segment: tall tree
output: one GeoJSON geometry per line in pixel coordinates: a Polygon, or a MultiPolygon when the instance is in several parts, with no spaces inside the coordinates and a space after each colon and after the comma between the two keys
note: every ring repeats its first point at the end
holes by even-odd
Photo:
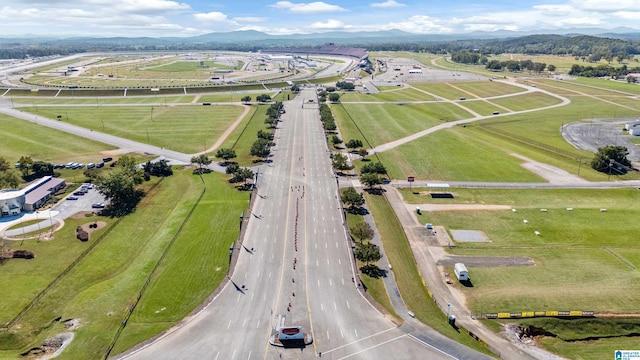
{"type": "Polygon", "coordinates": [[[264,158],[268,157],[270,153],[269,141],[264,139],[257,139],[252,145],[250,152],[251,155],[254,156],[264,158]]]}
{"type": "Polygon", "coordinates": [[[376,185],[382,184],[382,180],[377,174],[373,173],[366,173],[361,175],[360,179],[361,183],[362,183],[371,189],[372,188],[376,185]]]}
{"type": "Polygon", "coordinates": [[[144,173],[142,169],[138,165],[135,158],[130,155],[122,155],[117,161],[117,167],[123,170],[123,172],[133,180],[135,185],[140,184],[144,181],[144,173]]]}
{"type": "Polygon", "coordinates": [[[46,176],[52,176],[54,168],[53,164],[43,161],[34,161],[31,167],[35,175],[39,177],[46,176]]]}
{"type": "Polygon", "coordinates": [[[111,200],[111,207],[122,210],[120,213],[128,213],[135,205],[137,199],[135,187],[136,183],[133,177],[122,168],[117,168],[113,170],[104,172],[97,177],[96,182],[96,186],[99,192],[107,199],[111,200]]]}
{"type": "Polygon", "coordinates": [[[18,167],[21,172],[23,177],[26,177],[29,173],[30,170],[33,163],[31,156],[23,156],[18,160],[19,167],[18,167]]]}
{"type": "Polygon", "coordinates": [[[341,171],[344,170],[349,170],[353,169],[353,166],[349,165],[348,162],[348,158],[344,155],[339,153],[331,155],[332,161],[332,166],[336,169],[341,171]]]}
{"type": "Polygon", "coordinates": [[[362,141],[358,139],[350,139],[349,141],[345,143],[345,146],[349,149],[356,149],[362,147],[363,145],[362,141]]]}
{"type": "Polygon", "coordinates": [[[247,95],[243,97],[242,96],[241,101],[245,104],[246,104],[250,103],[252,99],[251,96],[247,95]]]}
{"type": "Polygon", "coordinates": [[[358,260],[364,262],[367,266],[371,262],[376,262],[382,258],[379,247],[374,244],[369,243],[365,244],[361,244],[356,247],[355,255],[358,260]]]}
{"type": "Polygon", "coordinates": [[[375,233],[372,227],[366,222],[359,222],[354,226],[350,228],[351,232],[351,234],[360,240],[360,244],[363,244],[364,239],[372,239],[375,234],[375,233]]]}
{"type": "Polygon", "coordinates": [[[344,204],[350,209],[348,210],[352,210],[363,205],[366,202],[362,193],[358,193],[352,186],[343,190],[341,195],[341,199],[344,204]]]}
{"type": "Polygon", "coordinates": [[[216,158],[221,158],[224,160],[224,164],[227,164],[231,159],[236,158],[236,153],[234,149],[228,148],[221,148],[219,149],[218,149],[215,155],[216,158]]]}

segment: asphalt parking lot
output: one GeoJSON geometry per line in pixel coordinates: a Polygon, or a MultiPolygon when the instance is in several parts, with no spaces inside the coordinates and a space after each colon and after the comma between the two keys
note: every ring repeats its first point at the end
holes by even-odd
{"type": "MultiPolygon", "coordinates": [[[[97,210],[92,208],[92,204],[97,203],[104,203],[105,201],[104,197],[94,188],[89,190],[83,195],[78,195],[76,200],[68,200],[68,197],[75,195],[70,195],[53,207],[52,210],[60,212],[55,217],[59,219],[65,219],[78,212],[97,210]]],[[[74,192],[81,187],[79,185],[74,191],[74,192]]]]}

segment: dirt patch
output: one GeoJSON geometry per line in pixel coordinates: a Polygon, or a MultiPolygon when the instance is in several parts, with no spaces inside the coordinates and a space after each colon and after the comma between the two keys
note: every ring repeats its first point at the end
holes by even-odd
{"type": "Polygon", "coordinates": [[[572,174],[564,170],[544,163],[538,162],[518,154],[512,153],[511,155],[526,162],[520,165],[521,166],[543,178],[550,183],[558,184],[569,183],[585,183],[587,181],[578,176],[572,174]]]}
{"type": "Polygon", "coordinates": [[[411,212],[415,211],[415,207],[419,207],[421,211],[467,211],[490,210],[510,210],[512,206],[506,205],[500,205],[478,204],[419,204],[415,205],[406,205],[411,212]]]}
{"type": "Polygon", "coordinates": [[[450,230],[453,237],[455,241],[460,242],[491,242],[487,235],[482,231],[478,230],[450,230]]]}
{"type": "Polygon", "coordinates": [[[53,337],[46,339],[44,343],[41,346],[33,348],[26,352],[20,355],[27,359],[42,360],[46,360],[54,358],[60,355],[66,346],[72,341],[74,337],[74,333],[70,332],[58,334],[53,337]]]}
{"type": "Polygon", "coordinates": [[[514,266],[530,266],[535,265],[534,259],[524,256],[505,257],[493,256],[462,256],[447,255],[437,260],[437,265],[451,266],[457,263],[463,263],[467,266],[474,267],[491,267],[514,266]]]}

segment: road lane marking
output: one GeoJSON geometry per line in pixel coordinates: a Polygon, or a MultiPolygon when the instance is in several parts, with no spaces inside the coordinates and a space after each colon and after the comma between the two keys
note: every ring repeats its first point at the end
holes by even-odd
{"type": "Polygon", "coordinates": [[[269,272],[269,276],[267,277],[271,278],[272,274],[272,272],[269,272]]]}
{"type": "MultiPolygon", "coordinates": [[[[375,348],[386,344],[390,342],[395,341],[404,337],[410,336],[406,334],[404,334],[397,337],[377,344],[367,348],[361,350],[343,357],[339,358],[339,360],[341,360],[349,358],[359,354],[370,350],[375,348]]],[[[331,349],[334,350],[336,349],[331,349]]]]}
{"type": "Polygon", "coordinates": [[[334,310],[337,310],[337,306],[335,302],[333,302],[334,308],[334,310]]]}
{"type": "Polygon", "coordinates": [[[340,328],[340,333],[342,338],[344,338],[343,330],[341,329],[340,328]]]}
{"type": "Polygon", "coordinates": [[[329,340],[330,336],[329,337],[329,332],[327,329],[327,340],[329,340]]]}
{"type": "Polygon", "coordinates": [[[320,261],[316,260],[316,265],[319,266],[319,262],[320,261]]]}
{"type": "Polygon", "coordinates": [[[350,309],[350,305],[348,299],[346,302],[348,309],[350,309]]]}
{"type": "MultiPolygon", "coordinates": [[[[396,327],[392,327],[390,328],[368,336],[353,342],[342,345],[327,351],[323,352],[328,353],[335,351],[336,351],[342,348],[347,347],[370,338],[375,337],[381,334],[397,329],[396,327]]],[[[399,338],[403,336],[407,336],[406,334],[401,336],[397,338],[399,338]]]]}
{"type": "Polygon", "coordinates": [[[357,329],[354,328],[354,330],[356,338],[358,337],[358,334],[357,329]]]}
{"type": "Polygon", "coordinates": [[[250,351],[247,359],[250,359],[251,357],[252,351],[250,351]]]}
{"type": "Polygon", "coordinates": [[[234,350],[232,354],[232,359],[235,358],[236,350],[234,350]]]}
{"type": "Polygon", "coordinates": [[[260,320],[258,320],[256,327],[256,329],[259,328],[260,322],[260,320]]]}
{"type": "Polygon", "coordinates": [[[342,285],[345,285],[344,278],[340,279],[342,280],[342,285]]]}
{"type": "Polygon", "coordinates": [[[332,286],[332,281],[333,280],[329,279],[330,286],[332,286]]]}
{"type": "Polygon", "coordinates": [[[259,279],[261,272],[261,270],[258,270],[257,276],[259,279]]]}
{"type": "Polygon", "coordinates": [[[227,329],[230,329],[231,321],[231,319],[228,324],[227,329]]]}
{"type": "Polygon", "coordinates": [[[330,265],[330,261],[331,260],[327,259],[327,265],[330,265]]]}
{"type": "Polygon", "coordinates": [[[325,243],[325,248],[328,248],[328,243],[325,243]]]}
{"type": "Polygon", "coordinates": [[[341,266],[341,261],[339,257],[338,260],[338,262],[341,266]]]}
{"type": "Polygon", "coordinates": [[[219,356],[220,352],[218,351],[214,360],[217,360],[219,356]]]}
{"type": "Polygon", "coordinates": [[[321,304],[321,310],[324,311],[324,307],[322,303],[321,304]]]}
{"type": "Polygon", "coordinates": [[[242,328],[243,327],[244,328],[245,327],[247,322],[246,317],[243,322],[242,328]]]}

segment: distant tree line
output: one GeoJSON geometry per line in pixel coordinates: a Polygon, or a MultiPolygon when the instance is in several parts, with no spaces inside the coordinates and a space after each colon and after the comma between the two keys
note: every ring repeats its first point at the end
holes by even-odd
{"type": "MultiPolygon", "coordinates": [[[[623,77],[631,73],[640,73],[640,67],[629,68],[625,65],[618,67],[613,67],[608,65],[586,66],[582,66],[578,64],[574,64],[569,71],[569,75],[588,77],[605,77],[616,78],[623,77]]],[[[636,79],[631,77],[629,79],[630,82],[636,79]]]]}
{"type": "MultiPolygon", "coordinates": [[[[470,51],[486,55],[507,53],[536,54],[569,55],[587,61],[597,61],[601,59],[625,59],[640,53],[640,40],[630,40],[582,35],[576,36],[552,35],[533,35],[520,37],[497,39],[439,40],[434,41],[426,38],[406,39],[399,38],[394,40],[371,42],[363,39],[358,43],[351,43],[350,46],[365,47],[370,51],[396,51],[425,52],[439,54],[449,54],[470,51]]],[[[213,50],[250,51],[254,52],[276,46],[314,46],[313,40],[276,39],[219,43],[211,41],[190,42],[186,40],[178,42],[165,39],[143,38],[129,38],[79,39],[70,39],[55,40],[37,39],[33,40],[0,39],[0,58],[8,58],[19,59],[28,56],[35,57],[90,52],[131,51],[171,51],[198,50],[209,51],[213,50]]]]}
{"type": "Polygon", "coordinates": [[[552,72],[557,68],[553,65],[547,65],[546,63],[534,62],[531,60],[519,60],[521,61],[511,60],[502,61],[496,60],[491,60],[486,63],[486,69],[493,71],[500,71],[507,70],[511,72],[518,72],[526,70],[530,72],[540,73],[546,69],[552,72]]]}

